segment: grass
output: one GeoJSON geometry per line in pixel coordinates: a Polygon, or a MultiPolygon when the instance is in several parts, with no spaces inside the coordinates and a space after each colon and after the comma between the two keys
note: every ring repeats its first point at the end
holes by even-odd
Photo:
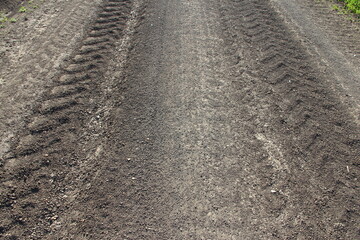
{"type": "MultiPolygon", "coordinates": [[[[337,12],[337,13],[341,15],[345,15],[348,20],[352,22],[360,22],[360,0],[331,0],[334,4],[331,5],[332,10],[337,12]]],[[[319,1],[321,0],[316,0],[319,1]]]]}
{"type": "Polygon", "coordinates": [[[345,8],[352,13],[354,13],[360,17],[360,0],[339,0],[340,2],[344,2],[345,4],[345,8]]]}

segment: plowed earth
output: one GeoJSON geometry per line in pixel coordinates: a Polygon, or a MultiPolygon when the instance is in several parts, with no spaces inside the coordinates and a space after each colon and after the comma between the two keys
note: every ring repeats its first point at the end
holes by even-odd
{"type": "Polygon", "coordinates": [[[360,237],[359,161],[360,153],[359,118],[359,77],[360,35],[357,24],[349,25],[344,18],[333,13],[324,4],[311,1],[243,0],[140,0],[66,1],[47,1],[38,9],[26,15],[27,21],[20,21],[2,30],[0,82],[1,117],[0,182],[0,239],[286,239],[356,239],[360,237]]]}

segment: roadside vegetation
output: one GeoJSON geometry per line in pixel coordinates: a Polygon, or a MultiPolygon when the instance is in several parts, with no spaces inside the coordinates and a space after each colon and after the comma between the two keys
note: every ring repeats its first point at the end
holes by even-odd
{"type": "Polygon", "coordinates": [[[338,12],[338,14],[342,14],[349,15],[348,19],[352,21],[359,21],[360,19],[360,0],[331,0],[335,3],[331,6],[333,10],[338,12]]]}
{"type": "Polygon", "coordinates": [[[359,18],[360,16],[360,0],[338,0],[345,3],[345,5],[346,9],[347,9],[353,13],[357,14],[359,18]]]}

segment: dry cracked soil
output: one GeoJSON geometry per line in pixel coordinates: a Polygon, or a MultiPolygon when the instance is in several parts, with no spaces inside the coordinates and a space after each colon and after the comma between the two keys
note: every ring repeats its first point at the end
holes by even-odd
{"type": "Polygon", "coordinates": [[[0,3],[1,9],[17,19],[16,23],[8,23],[0,32],[0,239],[75,239],[199,240],[316,239],[360,239],[360,196],[359,192],[360,128],[360,24],[335,13],[328,2],[309,0],[74,0],[35,0],[37,6],[24,13],[15,12],[18,1],[7,0],[0,3]]]}

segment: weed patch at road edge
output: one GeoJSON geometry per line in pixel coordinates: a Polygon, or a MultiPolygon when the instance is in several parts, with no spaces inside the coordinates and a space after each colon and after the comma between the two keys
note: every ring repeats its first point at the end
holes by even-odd
{"type": "Polygon", "coordinates": [[[360,19],[360,0],[340,0],[338,1],[343,2],[345,3],[345,7],[350,11],[353,13],[357,14],[360,19]]]}

